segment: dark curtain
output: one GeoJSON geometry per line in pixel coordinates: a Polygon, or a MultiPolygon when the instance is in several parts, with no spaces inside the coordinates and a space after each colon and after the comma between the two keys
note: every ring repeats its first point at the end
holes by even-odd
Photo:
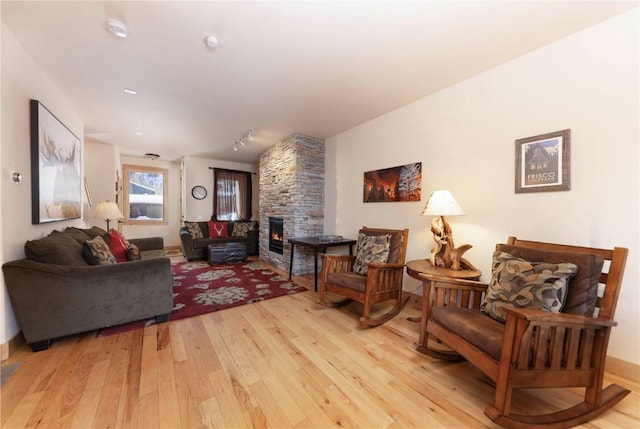
{"type": "Polygon", "coordinates": [[[226,169],[214,168],[214,218],[218,220],[250,220],[252,212],[251,202],[252,200],[252,191],[251,172],[246,172],[226,169]]]}

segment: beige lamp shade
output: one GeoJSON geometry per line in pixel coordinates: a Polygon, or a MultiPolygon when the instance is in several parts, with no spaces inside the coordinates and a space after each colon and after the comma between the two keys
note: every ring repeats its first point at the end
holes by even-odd
{"type": "Polygon", "coordinates": [[[423,216],[441,216],[464,215],[464,212],[451,193],[447,190],[437,190],[432,193],[427,202],[421,214],[423,216]]]}
{"type": "Polygon", "coordinates": [[[124,217],[118,206],[115,202],[108,201],[104,201],[97,204],[93,214],[93,218],[106,220],[107,224],[107,230],[109,230],[109,224],[111,220],[121,219],[124,217]]]}

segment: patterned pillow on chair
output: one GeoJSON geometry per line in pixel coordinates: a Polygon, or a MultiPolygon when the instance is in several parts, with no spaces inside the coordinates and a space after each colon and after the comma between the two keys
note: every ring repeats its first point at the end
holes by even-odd
{"type": "Polygon", "coordinates": [[[497,320],[504,323],[507,319],[503,308],[508,306],[519,308],[535,308],[558,313],[564,305],[567,293],[569,279],[577,273],[577,267],[574,263],[562,262],[558,263],[530,262],[501,251],[496,251],[493,256],[492,277],[488,287],[485,299],[481,306],[482,311],[497,320]]]}
{"type": "Polygon", "coordinates": [[[386,263],[388,259],[391,236],[390,234],[384,235],[367,235],[360,233],[358,237],[356,255],[353,267],[354,272],[365,276],[368,272],[368,263],[386,263]]]}

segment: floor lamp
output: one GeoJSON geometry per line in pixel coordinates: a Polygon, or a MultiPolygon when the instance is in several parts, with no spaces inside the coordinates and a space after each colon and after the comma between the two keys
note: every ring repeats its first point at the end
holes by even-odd
{"type": "Polygon", "coordinates": [[[97,204],[96,208],[94,212],[93,217],[99,219],[104,219],[107,224],[107,231],[111,230],[110,229],[110,220],[118,220],[124,217],[118,206],[115,202],[108,201],[104,201],[97,204]]]}

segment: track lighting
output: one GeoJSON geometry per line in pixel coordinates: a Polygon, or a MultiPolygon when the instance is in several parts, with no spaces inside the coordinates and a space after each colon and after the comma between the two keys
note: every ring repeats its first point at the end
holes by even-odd
{"type": "Polygon", "coordinates": [[[247,140],[252,141],[253,139],[253,135],[254,129],[252,128],[250,129],[244,133],[242,135],[239,139],[235,141],[233,145],[233,150],[238,152],[239,146],[244,147],[247,141],[247,140]]]}

